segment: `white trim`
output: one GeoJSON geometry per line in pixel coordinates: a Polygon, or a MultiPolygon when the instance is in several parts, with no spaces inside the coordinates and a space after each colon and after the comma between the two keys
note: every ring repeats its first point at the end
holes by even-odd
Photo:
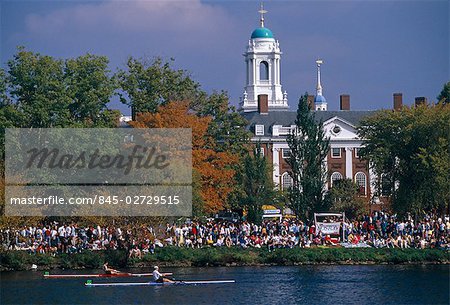
{"type": "Polygon", "coordinates": [[[336,120],[340,121],[354,128],[355,130],[356,126],[349,122],[345,120],[338,116],[335,116],[323,122],[323,126],[324,126],[336,120]]]}

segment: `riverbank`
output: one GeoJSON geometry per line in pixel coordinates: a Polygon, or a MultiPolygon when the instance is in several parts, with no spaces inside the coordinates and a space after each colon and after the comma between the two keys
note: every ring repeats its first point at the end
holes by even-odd
{"type": "Polygon", "coordinates": [[[172,247],[156,249],[155,254],[149,254],[140,259],[127,259],[127,252],[122,250],[108,251],[87,251],[76,254],[61,254],[54,256],[47,254],[35,254],[31,255],[23,251],[14,251],[0,252],[0,271],[13,270],[25,270],[30,269],[32,264],[36,264],[40,270],[53,269],[93,269],[100,268],[107,260],[110,265],[120,268],[129,267],[150,267],[156,264],[163,266],[178,267],[192,266],[196,267],[211,266],[242,266],[275,265],[328,264],[450,264],[450,251],[431,249],[382,249],[364,248],[350,249],[340,248],[280,249],[270,252],[266,249],[214,248],[191,249],[172,247]]]}

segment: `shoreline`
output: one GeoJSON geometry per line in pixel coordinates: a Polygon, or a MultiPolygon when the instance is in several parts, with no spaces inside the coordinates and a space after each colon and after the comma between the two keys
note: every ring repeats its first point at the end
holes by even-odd
{"type": "Polygon", "coordinates": [[[171,247],[157,249],[154,254],[148,254],[139,259],[127,259],[127,252],[123,250],[113,250],[89,251],[73,254],[58,254],[54,256],[50,254],[29,254],[24,251],[7,251],[0,252],[0,272],[11,271],[30,270],[32,264],[36,264],[39,270],[64,269],[66,270],[99,269],[105,261],[117,268],[151,268],[155,265],[166,267],[212,267],[273,266],[329,265],[391,265],[396,264],[411,265],[450,264],[450,251],[435,249],[393,249],[355,248],[351,249],[341,248],[309,248],[277,249],[271,252],[266,249],[214,248],[191,249],[171,247]]]}

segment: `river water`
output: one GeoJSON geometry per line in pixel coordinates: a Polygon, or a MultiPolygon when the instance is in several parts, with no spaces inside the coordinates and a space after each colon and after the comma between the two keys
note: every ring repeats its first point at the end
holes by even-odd
{"type": "MultiPolygon", "coordinates": [[[[340,265],[326,266],[319,266],[273,267],[235,267],[213,268],[171,268],[161,271],[173,272],[176,279],[193,280],[232,279],[236,280],[236,284],[182,286],[102,287],[87,287],[83,285],[86,279],[43,279],[41,271],[5,272],[1,273],[0,304],[178,304],[344,304],[449,304],[449,265],[361,265],[347,266],[340,265]]],[[[142,277],[115,279],[94,279],[93,282],[146,281],[142,277]]],[[[100,271],[81,270],[83,271],[51,271],[55,273],[76,274],[96,273],[100,271]]],[[[151,272],[147,270],[127,270],[133,272],[151,272]]]]}

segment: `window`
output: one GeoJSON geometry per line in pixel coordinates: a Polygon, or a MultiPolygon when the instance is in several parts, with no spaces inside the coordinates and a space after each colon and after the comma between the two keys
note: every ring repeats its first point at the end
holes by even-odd
{"type": "Polygon", "coordinates": [[[264,135],[264,125],[255,125],[255,134],[258,135],[262,135],[260,136],[264,135]]]}
{"type": "Polygon", "coordinates": [[[355,158],[359,158],[360,156],[360,149],[362,148],[354,148],[354,150],[355,158]]]}
{"type": "MultiPolygon", "coordinates": [[[[264,157],[264,147],[260,147],[259,150],[260,156],[263,157],[264,157]]],[[[258,152],[258,148],[255,148],[255,154],[259,153],[258,152]]]]}
{"type": "Polygon", "coordinates": [[[287,190],[291,188],[292,188],[293,183],[293,179],[292,178],[289,174],[290,173],[286,172],[282,175],[282,190],[287,190]]]}
{"type": "Polygon", "coordinates": [[[359,188],[359,194],[363,196],[367,195],[366,194],[367,188],[366,176],[364,173],[360,172],[357,172],[355,176],[355,181],[359,188]]]}
{"type": "Polygon", "coordinates": [[[332,152],[332,158],[340,158],[341,156],[341,148],[332,148],[331,154],[332,152]]]}
{"type": "Polygon", "coordinates": [[[343,178],[342,174],[338,172],[334,172],[331,176],[331,187],[333,187],[333,185],[334,185],[336,181],[342,180],[343,178]]]}
{"type": "Polygon", "coordinates": [[[285,158],[290,158],[290,149],[282,149],[282,158],[287,159],[285,158]]]}
{"type": "MultiPolygon", "coordinates": [[[[337,134],[336,135],[340,133],[341,132],[341,128],[337,125],[335,125],[332,130],[333,134],[337,134]]],[[[324,108],[323,110],[325,110],[324,108]]]]}
{"type": "Polygon", "coordinates": [[[266,61],[262,61],[260,64],[260,80],[269,80],[269,66],[267,62],[266,61]]]}

